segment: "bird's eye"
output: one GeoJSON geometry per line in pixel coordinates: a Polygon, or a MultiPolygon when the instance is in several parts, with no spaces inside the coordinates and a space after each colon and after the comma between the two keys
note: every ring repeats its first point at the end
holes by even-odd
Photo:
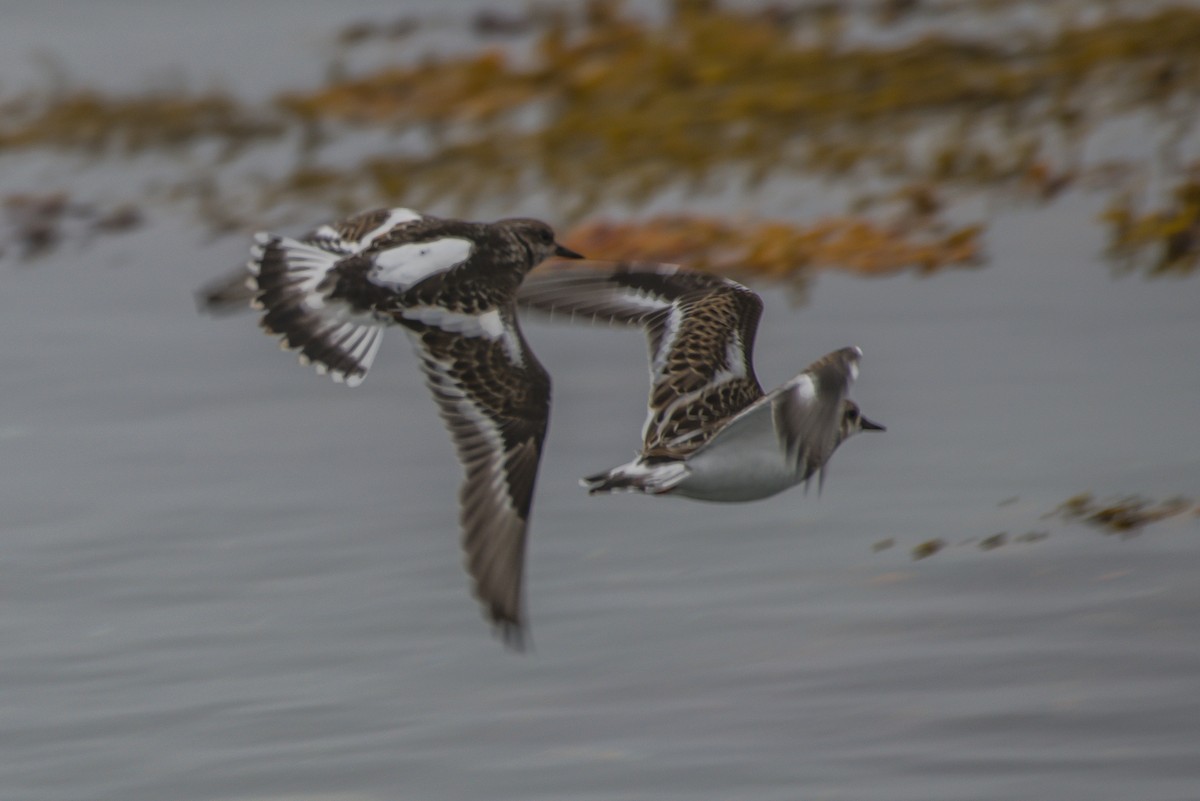
{"type": "Polygon", "coordinates": [[[852,422],[857,421],[860,412],[856,409],[852,408],[847,411],[847,419],[852,422]]]}

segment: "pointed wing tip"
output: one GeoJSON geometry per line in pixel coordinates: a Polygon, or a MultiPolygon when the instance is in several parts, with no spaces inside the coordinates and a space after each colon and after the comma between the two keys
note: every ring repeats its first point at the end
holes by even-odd
{"type": "Polygon", "coordinates": [[[844,349],[847,353],[847,360],[848,380],[852,383],[857,381],[860,369],[859,365],[863,355],[861,348],[854,346],[844,349]]]}
{"type": "Polygon", "coordinates": [[[422,339],[418,349],[422,369],[465,472],[459,492],[459,515],[463,566],[471,581],[471,594],[480,604],[482,615],[508,649],[524,650],[527,639],[522,588],[528,523],[549,409],[549,377],[524,346],[525,365],[513,363],[511,357],[488,361],[497,346],[485,339],[453,335],[453,343],[479,348],[473,355],[447,351],[440,340],[422,339]],[[511,405],[495,397],[510,391],[511,405]]]}
{"type": "MultiPolygon", "coordinates": [[[[531,646],[527,624],[523,594],[519,589],[515,600],[509,595],[503,600],[489,597],[481,589],[481,584],[476,580],[472,580],[472,594],[481,605],[483,616],[492,627],[493,635],[502,642],[506,649],[516,652],[524,652],[531,646]]],[[[469,563],[466,568],[471,572],[469,563]]]]}
{"type": "Polygon", "coordinates": [[[815,383],[815,388],[819,391],[824,387],[832,386],[828,382],[839,373],[843,375],[848,383],[853,383],[858,377],[860,360],[862,356],[862,350],[856,346],[848,346],[829,352],[811,364],[803,371],[802,375],[808,375],[815,383]]]}
{"type": "MultiPolygon", "coordinates": [[[[479,581],[472,577],[471,594],[480,605],[480,610],[483,617],[491,626],[493,635],[510,651],[522,653],[532,647],[527,624],[523,594],[519,595],[515,603],[512,599],[500,600],[490,597],[482,590],[479,581]]],[[[469,557],[464,563],[464,566],[473,577],[469,557]]]]}
{"type": "Polygon", "coordinates": [[[498,619],[492,620],[494,634],[499,638],[507,650],[523,654],[532,650],[532,641],[529,635],[529,630],[520,620],[498,619]]]}
{"type": "Polygon", "coordinates": [[[848,363],[856,363],[863,358],[863,352],[861,348],[857,346],[846,346],[839,349],[828,354],[826,358],[839,359],[848,363]]]}

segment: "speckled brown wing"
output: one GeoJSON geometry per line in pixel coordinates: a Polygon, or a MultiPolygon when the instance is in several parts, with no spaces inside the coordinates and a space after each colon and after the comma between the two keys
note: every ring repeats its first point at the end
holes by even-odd
{"type": "Polygon", "coordinates": [[[764,395],[753,370],[752,349],[762,306],[761,299],[752,291],[732,281],[670,264],[622,263],[614,265],[576,265],[540,269],[527,277],[517,296],[522,306],[557,315],[570,315],[572,319],[599,320],[643,326],[649,339],[651,382],[648,414],[643,430],[643,452],[648,455],[685,455],[704,443],[722,422],[764,395]]]}
{"type": "Polygon", "coordinates": [[[728,283],[722,286],[685,294],[653,324],[662,327],[658,350],[652,358],[653,383],[649,400],[650,413],[644,431],[643,451],[649,456],[660,452],[678,456],[688,454],[704,443],[724,422],[764,394],[752,365],[752,348],[762,305],[757,295],[739,285],[728,283]]]}
{"type": "Polygon", "coordinates": [[[503,336],[465,336],[433,326],[412,325],[411,333],[429,386],[452,438],[466,473],[460,493],[463,545],[466,567],[474,582],[474,591],[501,637],[510,647],[523,648],[526,629],[523,596],[523,573],[526,537],[535,482],[549,416],[550,379],[521,336],[512,309],[502,309],[505,326],[503,336]]]}

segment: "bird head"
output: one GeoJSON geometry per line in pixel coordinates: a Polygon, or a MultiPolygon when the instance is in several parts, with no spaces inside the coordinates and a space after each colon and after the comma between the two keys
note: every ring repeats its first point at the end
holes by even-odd
{"type": "Polygon", "coordinates": [[[582,255],[561,245],[556,241],[553,229],[547,224],[538,220],[526,218],[513,218],[500,221],[508,231],[528,249],[534,260],[533,266],[551,257],[575,259],[583,259],[582,255]]]}
{"type": "Polygon", "coordinates": [[[840,430],[840,439],[843,441],[859,431],[886,431],[886,427],[871,420],[861,413],[859,406],[853,401],[846,399],[843,404],[843,413],[840,430]]]}

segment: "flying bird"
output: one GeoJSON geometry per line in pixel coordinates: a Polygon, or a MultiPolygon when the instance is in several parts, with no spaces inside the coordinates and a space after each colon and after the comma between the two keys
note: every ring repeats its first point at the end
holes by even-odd
{"type": "Polygon", "coordinates": [[[865,417],[847,394],[858,373],[862,351],[850,346],[826,354],[779,388],[765,394],[754,372],[752,352],[763,303],[757,294],[736,282],[673,265],[620,263],[602,268],[582,265],[540,270],[529,276],[518,291],[518,304],[547,313],[643,327],[649,339],[651,385],[640,450],[632,462],[581,479],[591,494],[624,491],[724,502],[750,501],[771,496],[816,476],[823,483],[826,464],[839,445],[859,431],[883,431],[885,427],[865,417]]]}
{"type": "MultiPolygon", "coordinates": [[[[252,305],[262,310],[260,325],[322,373],[354,387],[369,371],[387,326],[403,327],[415,347],[427,383],[455,445],[466,475],[460,491],[460,516],[465,565],[486,615],[509,647],[522,648],[526,630],[522,581],[527,528],[550,405],[550,379],[521,334],[515,307],[516,291],[527,273],[546,258],[583,258],[556,242],[552,228],[541,221],[520,218],[481,223],[427,216],[404,208],[375,209],[317,228],[299,239],[264,233],[257,234],[248,265],[252,305]]],[[[213,303],[226,302],[230,296],[208,291],[213,303]]]]}

